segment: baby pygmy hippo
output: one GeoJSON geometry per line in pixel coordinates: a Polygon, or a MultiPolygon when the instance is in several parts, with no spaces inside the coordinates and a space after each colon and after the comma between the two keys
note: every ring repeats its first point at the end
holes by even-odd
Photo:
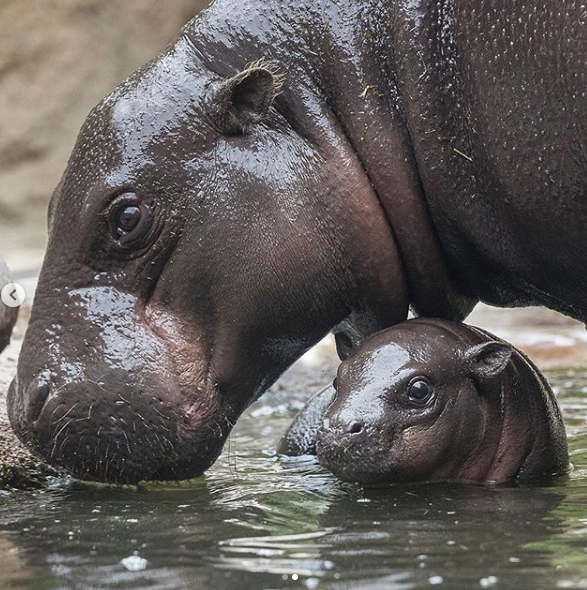
{"type": "Polygon", "coordinates": [[[514,483],[569,472],[569,461],[564,425],[556,399],[545,378],[527,357],[509,344],[478,328],[437,319],[413,319],[371,336],[339,368],[334,399],[331,404],[332,392],[327,390],[309,402],[280,443],[279,452],[292,455],[316,452],[320,463],[341,479],[367,485],[419,481],[453,481],[486,484],[514,483]]]}

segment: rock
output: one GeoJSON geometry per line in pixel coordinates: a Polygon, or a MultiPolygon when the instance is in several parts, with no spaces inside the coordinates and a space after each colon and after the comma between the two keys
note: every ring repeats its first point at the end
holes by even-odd
{"type": "Polygon", "coordinates": [[[26,324],[26,308],[15,330],[16,336],[10,346],[0,358],[0,490],[14,488],[19,489],[42,486],[46,484],[48,476],[56,475],[55,471],[33,456],[20,442],[10,427],[6,411],[6,395],[10,382],[16,371],[17,357],[26,324]]]}
{"type": "Polygon", "coordinates": [[[10,428],[6,414],[5,395],[0,401],[0,490],[11,489],[24,489],[34,487],[40,487],[46,484],[47,477],[56,475],[55,471],[40,460],[31,455],[29,451],[23,447],[10,428]]]}
{"type": "MultiPolygon", "coordinates": [[[[12,331],[18,316],[18,308],[12,308],[5,305],[0,298],[0,353],[4,350],[9,343],[12,331]]],[[[7,266],[1,254],[0,255],[0,292],[6,284],[11,282],[10,274],[7,266]]]]}

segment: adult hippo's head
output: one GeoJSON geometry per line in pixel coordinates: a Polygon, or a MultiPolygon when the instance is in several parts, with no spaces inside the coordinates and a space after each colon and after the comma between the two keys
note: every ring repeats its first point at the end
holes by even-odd
{"type": "Polygon", "coordinates": [[[81,478],[118,482],[197,476],[215,461],[237,417],[298,357],[329,330],[350,316],[368,332],[405,318],[407,301],[403,270],[386,217],[357,158],[339,127],[312,97],[307,80],[298,79],[288,95],[304,102],[304,115],[295,112],[295,101],[276,97],[283,82],[274,64],[254,62],[244,55],[228,64],[215,60],[221,72],[213,71],[188,38],[182,35],[168,51],[127,80],[94,109],[86,121],[64,175],[52,199],[49,215],[50,239],[15,380],[8,396],[10,421],[21,439],[47,461],[81,478]]]}

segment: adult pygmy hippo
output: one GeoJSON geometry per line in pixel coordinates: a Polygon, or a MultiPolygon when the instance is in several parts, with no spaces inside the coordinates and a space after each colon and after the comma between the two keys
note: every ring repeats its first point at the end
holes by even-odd
{"type": "Polygon", "coordinates": [[[334,328],[342,357],[370,334],[405,320],[411,304],[420,315],[461,320],[479,299],[503,306],[543,304],[583,320],[587,319],[587,99],[587,15],[575,0],[519,0],[505,8],[490,0],[246,0],[219,0],[188,25],[164,53],[126,80],[90,113],[49,207],[50,238],[28,330],[8,402],[11,422],[21,439],[50,462],[80,477],[117,482],[198,476],[214,462],[238,416],[302,353],[334,328]]]}
{"type": "Polygon", "coordinates": [[[416,319],[396,325],[369,338],[339,368],[334,399],[322,415],[321,425],[317,425],[315,416],[333,396],[329,390],[313,399],[302,411],[280,444],[280,451],[293,455],[316,451],[321,464],[342,479],[368,485],[405,481],[455,481],[490,484],[525,481],[538,477],[565,473],[570,469],[564,425],[558,404],[545,378],[525,355],[505,342],[478,328],[441,320],[416,319]]]}

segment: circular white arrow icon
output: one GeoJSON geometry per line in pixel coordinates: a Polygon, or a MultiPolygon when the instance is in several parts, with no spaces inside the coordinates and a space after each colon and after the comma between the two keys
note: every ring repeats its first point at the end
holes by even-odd
{"type": "Polygon", "coordinates": [[[16,283],[10,283],[5,285],[0,294],[1,299],[4,304],[9,307],[17,307],[21,305],[25,299],[26,295],[24,288],[20,284],[16,283]]]}

